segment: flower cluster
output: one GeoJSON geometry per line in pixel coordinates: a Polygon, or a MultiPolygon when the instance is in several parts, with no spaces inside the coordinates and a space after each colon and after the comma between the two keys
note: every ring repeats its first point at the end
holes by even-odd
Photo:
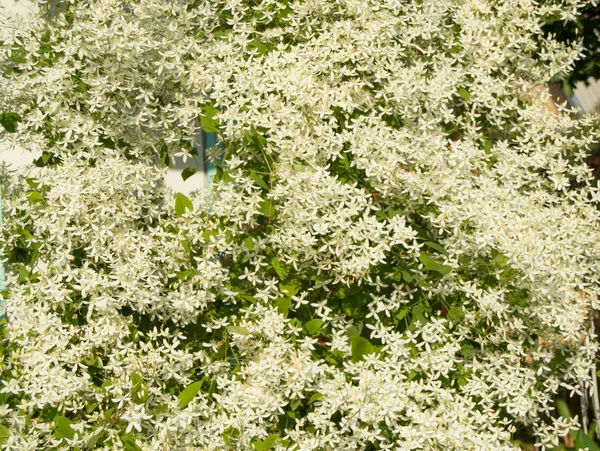
{"type": "Polygon", "coordinates": [[[67,0],[53,15],[43,8],[31,23],[5,29],[0,54],[0,138],[43,153],[29,178],[7,177],[4,181],[2,251],[7,270],[8,323],[1,326],[0,442],[5,449],[246,450],[514,450],[513,434],[520,426],[532,427],[541,448],[551,447],[578,421],[559,417],[553,410],[553,397],[559,389],[588,384],[597,347],[587,316],[599,306],[600,192],[584,160],[600,138],[596,119],[576,116],[563,106],[555,116],[544,108],[543,82],[568,70],[581,52],[544,36],[540,23],[549,17],[567,21],[590,1],[444,0],[433,2],[385,0],[171,0],[67,0]],[[201,131],[218,133],[220,144],[209,152],[218,167],[214,188],[190,198],[170,192],[161,181],[172,157],[198,155],[196,139],[201,131]]]}

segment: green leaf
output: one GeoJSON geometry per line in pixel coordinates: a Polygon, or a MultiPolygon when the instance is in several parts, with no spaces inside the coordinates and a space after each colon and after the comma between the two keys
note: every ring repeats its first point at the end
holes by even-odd
{"type": "Polygon", "coordinates": [[[457,322],[461,321],[464,317],[464,313],[462,309],[453,306],[448,310],[447,317],[448,319],[452,321],[457,322]]]}
{"type": "Polygon", "coordinates": [[[400,309],[394,314],[394,318],[398,321],[402,320],[408,313],[411,310],[407,307],[405,307],[400,309]]]}
{"type": "Polygon", "coordinates": [[[413,318],[412,323],[417,322],[423,324],[427,322],[427,318],[424,313],[430,313],[432,308],[428,305],[421,303],[412,306],[411,313],[413,318]]]}
{"type": "Polygon", "coordinates": [[[240,335],[248,335],[251,333],[250,332],[247,328],[239,326],[234,326],[230,325],[232,326],[227,326],[227,330],[232,333],[240,335]]]}
{"type": "Polygon", "coordinates": [[[253,125],[252,125],[249,131],[246,132],[246,138],[253,143],[257,150],[261,150],[265,148],[267,143],[266,138],[259,133],[253,125]]]}
{"type": "Polygon", "coordinates": [[[215,237],[219,234],[218,233],[216,230],[208,229],[204,229],[202,233],[203,240],[207,243],[211,241],[211,237],[215,237]]]}
{"type": "Polygon", "coordinates": [[[294,411],[302,404],[302,400],[300,399],[296,399],[298,400],[292,401],[291,406],[291,410],[294,411]]]}
{"type": "Polygon", "coordinates": [[[492,249],[491,252],[492,259],[491,259],[490,263],[498,267],[502,267],[506,266],[509,260],[509,258],[496,249],[492,249]]]}
{"type": "Polygon", "coordinates": [[[120,439],[124,446],[124,450],[127,451],[141,451],[141,448],[136,444],[135,437],[129,434],[124,434],[120,436],[120,439]]]}
{"type": "Polygon", "coordinates": [[[212,120],[216,120],[214,118],[218,113],[219,115],[219,110],[212,105],[210,104],[208,105],[204,105],[202,108],[202,115],[212,120]]]}
{"type": "Polygon", "coordinates": [[[0,114],[0,124],[7,132],[12,133],[16,132],[17,128],[17,124],[23,120],[20,115],[16,113],[10,112],[5,112],[0,114]]]}
{"type": "Polygon", "coordinates": [[[490,139],[486,137],[485,136],[482,140],[482,141],[481,147],[484,152],[489,155],[491,153],[492,143],[490,139]]]}
{"type": "Polygon", "coordinates": [[[159,152],[159,157],[161,162],[164,166],[171,167],[171,160],[168,151],[168,146],[165,144],[163,144],[159,152]]]}
{"type": "Polygon", "coordinates": [[[137,403],[145,403],[148,398],[148,392],[146,383],[143,378],[140,374],[134,372],[130,375],[131,387],[131,391],[132,399],[137,403]]]}
{"type": "Polygon", "coordinates": [[[459,88],[457,92],[460,97],[467,102],[470,101],[470,93],[464,88],[459,88]]]}
{"type": "Polygon", "coordinates": [[[267,451],[272,448],[272,447],[275,443],[275,441],[281,437],[277,434],[273,434],[269,436],[264,440],[257,440],[253,442],[253,446],[256,451],[267,451]]]}
{"type": "Polygon", "coordinates": [[[182,179],[185,181],[192,176],[198,171],[198,169],[194,167],[188,167],[183,170],[181,174],[182,179]]]}
{"type": "Polygon", "coordinates": [[[359,336],[362,332],[363,326],[363,321],[359,321],[350,326],[346,331],[347,336],[351,337],[355,336],[359,336]]]}
{"type": "Polygon", "coordinates": [[[373,353],[375,350],[372,344],[366,339],[362,337],[358,336],[350,336],[351,344],[352,361],[357,362],[361,360],[365,355],[373,353]]]}
{"type": "Polygon", "coordinates": [[[181,193],[177,193],[175,201],[175,211],[177,216],[183,216],[186,212],[186,210],[193,211],[193,205],[190,199],[181,193]]]}
{"type": "Polygon", "coordinates": [[[176,275],[176,279],[182,282],[183,282],[200,273],[199,272],[196,268],[191,268],[186,270],[178,272],[176,275]]]}
{"type": "Polygon", "coordinates": [[[182,246],[186,252],[190,255],[192,255],[192,253],[189,240],[185,239],[181,241],[182,246]]]}
{"type": "Polygon", "coordinates": [[[316,335],[322,326],[323,325],[323,321],[319,318],[315,318],[305,324],[305,328],[309,335],[316,335]]]}
{"type": "Polygon", "coordinates": [[[557,398],[555,402],[557,410],[560,416],[566,419],[571,419],[572,415],[570,410],[567,404],[563,399],[557,398]]]}
{"type": "Polygon", "coordinates": [[[71,427],[72,422],[67,418],[63,416],[57,414],[53,420],[55,425],[53,429],[54,435],[58,438],[62,438],[73,439],[75,435],[76,431],[71,427]]]}
{"type": "Polygon", "coordinates": [[[347,296],[342,298],[341,307],[342,305],[343,312],[352,317],[360,317],[363,306],[363,298],[359,296],[355,295],[356,296],[347,296]]]}
{"type": "Polygon", "coordinates": [[[0,444],[5,444],[9,437],[9,433],[8,429],[5,425],[1,425],[0,423],[0,444]]]}
{"type": "Polygon", "coordinates": [[[41,182],[37,179],[33,178],[29,177],[31,178],[26,178],[26,183],[33,189],[37,189],[40,185],[41,182]]]}
{"type": "Polygon", "coordinates": [[[251,171],[250,174],[250,178],[259,186],[265,189],[265,190],[269,190],[269,187],[262,177],[257,173],[255,171],[251,171]]]}
{"type": "Polygon", "coordinates": [[[208,133],[218,133],[219,129],[216,124],[211,118],[204,116],[200,116],[200,123],[202,130],[208,133]]]}
{"type": "Polygon", "coordinates": [[[444,276],[451,272],[452,267],[447,265],[441,264],[433,259],[425,252],[421,252],[419,259],[423,264],[426,271],[434,271],[439,273],[444,276]]]}
{"type": "Polygon", "coordinates": [[[130,375],[131,384],[132,386],[131,391],[132,395],[134,395],[139,392],[142,387],[142,385],[144,381],[141,375],[135,372],[130,375]]]}
{"type": "Polygon", "coordinates": [[[569,78],[568,77],[564,79],[563,78],[561,89],[565,95],[569,98],[573,97],[575,94],[571,83],[569,78]]]}
{"type": "Polygon", "coordinates": [[[273,257],[271,261],[271,264],[273,268],[281,280],[282,280],[286,279],[289,274],[289,268],[282,262],[277,259],[278,258],[273,257]]]}
{"type": "Polygon", "coordinates": [[[238,440],[241,434],[239,430],[239,429],[230,426],[226,429],[223,432],[222,436],[225,442],[229,445],[233,443],[238,440]]]}
{"type": "Polygon", "coordinates": [[[583,430],[579,430],[576,436],[575,445],[578,450],[587,448],[590,451],[600,451],[594,440],[586,435],[583,430]]]}
{"type": "Polygon", "coordinates": [[[27,196],[27,200],[32,203],[41,202],[43,202],[44,198],[42,194],[40,192],[36,191],[29,191],[26,196],[27,196]]]}
{"type": "Polygon", "coordinates": [[[414,280],[415,280],[415,278],[409,271],[403,270],[402,273],[402,278],[405,282],[410,283],[414,280]]]}
{"type": "Polygon", "coordinates": [[[528,303],[529,294],[527,290],[523,289],[516,289],[510,291],[506,293],[506,297],[510,304],[514,306],[523,307],[527,307],[528,303]]]}
{"type": "Polygon", "coordinates": [[[270,217],[274,216],[275,212],[275,208],[270,200],[265,198],[260,202],[259,207],[259,211],[262,215],[266,217],[270,217]]]}
{"type": "Polygon", "coordinates": [[[448,253],[443,247],[436,243],[431,241],[427,241],[423,243],[423,244],[433,249],[442,254],[447,255],[448,255],[448,253]]]}
{"type": "Polygon", "coordinates": [[[461,353],[463,357],[472,357],[476,354],[476,350],[474,346],[472,344],[468,343],[462,343],[460,353],[461,353]]]}
{"type": "Polygon", "coordinates": [[[284,293],[289,296],[293,296],[297,294],[300,288],[300,285],[294,284],[284,284],[280,283],[279,285],[279,289],[284,293]]]}
{"type": "Polygon", "coordinates": [[[219,122],[214,118],[220,111],[211,105],[206,105],[202,107],[202,113],[200,116],[200,123],[201,127],[205,132],[210,133],[219,133],[219,122]]]}
{"type": "Polygon", "coordinates": [[[104,433],[104,431],[100,431],[95,434],[88,440],[86,444],[86,448],[92,449],[96,446],[98,442],[102,437],[104,433]]]}
{"type": "Polygon", "coordinates": [[[252,238],[252,237],[249,236],[245,238],[243,242],[245,247],[249,250],[253,250],[254,246],[254,242],[252,238]]]}
{"type": "Polygon", "coordinates": [[[311,404],[323,398],[324,396],[324,394],[317,392],[316,391],[309,399],[309,404],[311,404]]]}
{"type": "Polygon", "coordinates": [[[291,306],[291,298],[286,296],[287,297],[282,297],[278,299],[275,301],[275,305],[278,309],[279,314],[283,315],[287,315],[288,312],[291,306]]]}
{"type": "Polygon", "coordinates": [[[258,55],[263,55],[267,53],[269,48],[268,45],[260,41],[256,40],[251,40],[247,45],[249,50],[256,48],[257,50],[258,55]]]}
{"type": "Polygon", "coordinates": [[[197,395],[200,390],[202,386],[203,381],[197,381],[187,386],[178,396],[179,403],[178,405],[180,409],[185,408],[193,399],[197,395]]]}

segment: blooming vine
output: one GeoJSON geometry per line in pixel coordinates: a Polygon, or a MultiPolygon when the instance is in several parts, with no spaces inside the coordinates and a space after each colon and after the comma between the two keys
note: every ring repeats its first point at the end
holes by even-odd
{"type": "Polygon", "coordinates": [[[0,121],[3,139],[43,153],[31,177],[6,179],[2,249],[7,268],[8,323],[2,326],[0,440],[5,449],[97,449],[485,450],[518,449],[511,436],[519,426],[531,426],[545,449],[577,423],[554,414],[551,400],[560,387],[572,389],[588,381],[598,345],[586,319],[591,308],[598,308],[599,193],[585,159],[600,137],[595,118],[577,117],[564,107],[554,116],[539,101],[541,83],[568,70],[581,51],[543,36],[542,19],[567,20],[589,1],[480,0],[401,1],[251,0],[68,0],[58,15],[40,14],[30,23],[6,30],[0,53],[0,121]],[[197,156],[196,136],[202,131],[219,133],[219,145],[208,152],[219,166],[213,190],[189,198],[172,192],[160,182],[173,156],[197,156]]]}

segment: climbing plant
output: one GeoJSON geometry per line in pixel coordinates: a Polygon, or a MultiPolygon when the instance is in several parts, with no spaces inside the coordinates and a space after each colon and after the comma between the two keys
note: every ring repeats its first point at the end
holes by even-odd
{"type": "Polygon", "coordinates": [[[71,0],[54,16],[41,13],[30,22],[5,28],[0,55],[0,122],[3,140],[42,153],[30,175],[6,179],[3,194],[2,255],[7,271],[8,322],[1,326],[0,442],[5,449],[248,450],[518,450],[514,432],[527,426],[546,450],[579,424],[578,417],[559,416],[552,410],[555,393],[590,383],[597,345],[587,317],[598,304],[598,188],[585,161],[600,132],[594,118],[548,113],[539,85],[570,70],[581,49],[545,35],[541,25],[550,17],[584,8],[588,3],[572,0],[542,4],[527,0],[356,1],[220,0],[71,0]],[[209,152],[217,167],[214,189],[192,196],[172,192],[161,181],[173,156],[195,157],[199,131],[218,133],[219,144],[209,152]]]}

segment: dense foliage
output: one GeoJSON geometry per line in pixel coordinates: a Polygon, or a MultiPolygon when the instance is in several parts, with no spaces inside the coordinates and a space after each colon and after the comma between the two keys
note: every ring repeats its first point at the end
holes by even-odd
{"type": "Polygon", "coordinates": [[[343,1],[311,0],[71,0],[60,15],[7,29],[0,55],[0,119],[4,139],[43,152],[32,177],[6,179],[2,246],[7,267],[8,322],[3,329],[0,435],[5,449],[248,450],[517,450],[511,435],[521,426],[531,427],[544,449],[578,422],[556,416],[551,399],[562,386],[572,390],[590,380],[597,344],[585,317],[598,306],[599,192],[584,159],[599,137],[594,119],[549,114],[539,97],[542,83],[569,70],[579,50],[545,37],[541,26],[548,17],[572,14],[589,3],[572,0],[539,4],[530,0],[343,1]],[[222,161],[213,190],[188,198],[163,186],[164,167],[174,155],[194,156],[199,131],[220,133],[220,145],[210,153],[222,161]]]}

